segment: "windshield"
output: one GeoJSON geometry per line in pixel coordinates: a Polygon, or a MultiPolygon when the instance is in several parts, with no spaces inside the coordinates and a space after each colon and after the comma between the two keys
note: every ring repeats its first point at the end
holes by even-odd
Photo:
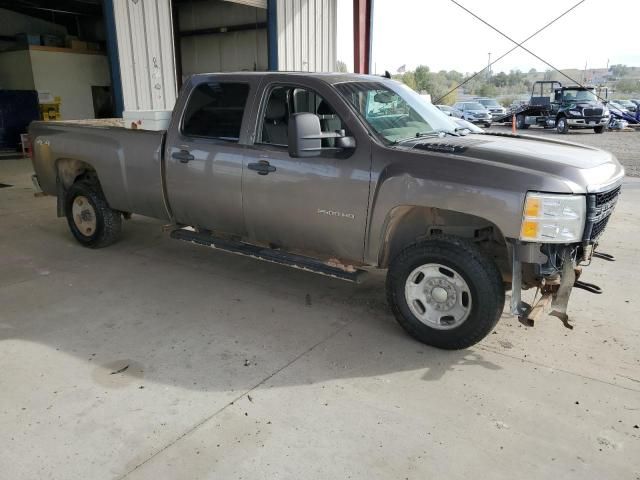
{"type": "Polygon", "coordinates": [[[592,91],[586,90],[565,90],[563,95],[565,101],[581,102],[597,102],[597,97],[592,91]]]}
{"type": "Polygon", "coordinates": [[[445,114],[414,91],[405,85],[399,83],[365,82],[349,82],[336,85],[338,90],[356,109],[368,125],[385,140],[391,143],[410,138],[440,132],[455,133],[457,125],[445,114]]]}
{"type": "Polygon", "coordinates": [[[497,101],[493,99],[480,99],[482,100],[478,100],[478,102],[485,106],[497,107],[501,106],[497,103],[497,101]]]}
{"type": "Polygon", "coordinates": [[[480,103],[476,102],[467,102],[462,105],[465,105],[466,110],[485,110],[485,106],[480,103]]]}

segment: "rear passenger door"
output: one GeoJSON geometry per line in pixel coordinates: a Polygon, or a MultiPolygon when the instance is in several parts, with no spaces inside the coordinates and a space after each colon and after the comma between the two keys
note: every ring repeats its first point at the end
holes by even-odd
{"type": "Polygon", "coordinates": [[[257,84],[255,79],[221,76],[196,84],[176,108],[175,112],[183,112],[182,116],[173,119],[166,143],[165,156],[167,193],[171,210],[176,222],[202,228],[241,235],[245,234],[242,210],[242,172],[244,147],[240,143],[246,135],[246,109],[251,103],[257,84]]]}
{"type": "MultiPolygon", "coordinates": [[[[255,141],[246,151],[243,178],[244,215],[250,240],[283,249],[319,257],[332,257],[357,261],[362,259],[368,200],[371,162],[370,143],[366,130],[353,118],[353,114],[336,91],[324,83],[315,86],[301,81],[289,83],[274,82],[267,85],[258,110],[255,141]],[[325,150],[318,157],[294,158],[288,154],[288,122],[292,113],[312,112],[319,116],[323,132],[346,129],[346,134],[356,139],[356,148],[351,150],[325,150]]],[[[334,139],[324,139],[323,147],[335,147],[334,139]]]]}

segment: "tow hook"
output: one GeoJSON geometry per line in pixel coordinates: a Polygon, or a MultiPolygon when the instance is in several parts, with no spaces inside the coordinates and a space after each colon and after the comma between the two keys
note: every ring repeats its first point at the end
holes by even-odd
{"type": "Polygon", "coordinates": [[[577,288],[582,289],[591,293],[598,294],[602,294],[603,292],[602,288],[597,285],[579,280],[582,273],[582,267],[576,267],[574,271],[575,275],[574,287],[577,288]]]}
{"type": "Polygon", "coordinates": [[[591,293],[598,294],[602,294],[603,292],[602,288],[594,284],[577,280],[576,280],[573,287],[585,290],[591,293]]]}
{"type": "Polygon", "coordinates": [[[592,256],[596,258],[599,258],[608,261],[613,262],[615,261],[615,257],[612,255],[605,253],[595,251],[592,256]]]}

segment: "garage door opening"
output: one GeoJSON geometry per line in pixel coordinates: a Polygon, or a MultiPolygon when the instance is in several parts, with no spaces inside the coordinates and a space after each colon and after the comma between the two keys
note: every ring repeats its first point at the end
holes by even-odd
{"type": "Polygon", "coordinates": [[[176,62],[179,82],[196,73],[236,71],[267,71],[268,67],[267,17],[266,0],[229,1],[225,0],[173,0],[174,32],[176,40],[176,62]]]}

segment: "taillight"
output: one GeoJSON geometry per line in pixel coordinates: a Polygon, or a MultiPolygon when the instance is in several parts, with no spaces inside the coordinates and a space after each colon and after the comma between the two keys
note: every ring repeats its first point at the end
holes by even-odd
{"type": "Polygon", "coordinates": [[[32,139],[30,134],[26,133],[20,135],[21,141],[22,151],[23,157],[33,158],[32,145],[32,139]]]}

